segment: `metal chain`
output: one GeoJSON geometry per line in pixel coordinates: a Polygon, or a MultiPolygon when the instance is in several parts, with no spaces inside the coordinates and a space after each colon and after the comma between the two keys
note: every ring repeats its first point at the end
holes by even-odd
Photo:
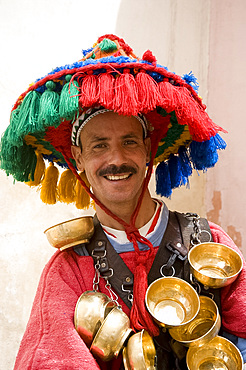
{"type": "Polygon", "coordinates": [[[95,265],[95,275],[93,279],[93,290],[98,291],[99,284],[100,278],[100,265],[99,258],[97,258],[97,261],[95,265]]]}
{"type": "Polygon", "coordinates": [[[109,293],[111,300],[115,303],[116,303],[117,306],[120,307],[118,300],[118,296],[117,295],[112,289],[112,287],[107,278],[104,278],[106,282],[106,285],[105,286],[109,293]]]}
{"type": "Polygon", "coordinates": [[[109,276],[105,276],[101,275],[100,271],[101,265],[100,260],[101,258],[106,256],[106,250],[103,256],[98,255],[97,256],[93,250],[92,256],[93,254],[93,257],[96,257],[95,270],[95,274],[93,280],[93,290],[98,291],[99,289],[99,284],[101,276],[106,282],[105,286],[109,293],[111,300],[116,303],[117,306],[120,307],[120,305],[118,302],[118,297],[116,293],[112,290],[112,287],[110,283],[109,282],[108,278],[112,276],[113,274],[113,270],[114,269],[110,268],[110,274],[109,276]]]}
{"type": "Polygon", "coordinates": [[[200,217],[198,214],[194,213],[187,213],[186,216],[188,218],[192,218],[193,223],[193,227],[194,231],[191,235],[191,241],[190,241],[192,246],[196,245],[201,243],[200,237],[202,232],[199,221],[200,217]]]}

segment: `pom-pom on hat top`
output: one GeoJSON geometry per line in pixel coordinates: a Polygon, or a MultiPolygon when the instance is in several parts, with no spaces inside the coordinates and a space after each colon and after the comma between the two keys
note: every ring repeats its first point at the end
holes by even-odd
{"type": "MultiPolygon", "coordinates": [[[[86,207],[91,203],[86,196],[86,203],[82,204],[77,198],[81,196],[81,186],[76,186],[76,177],[69,168],[76,166],[71,153],[71,137],[74,123],[89,108],[100,106],[123,115],[144,116],[148,123],[148,134],[151,138],[152,148],[157,148],[153,163],[156,167],[157,193],[162,196],[170,196],[173,188],[186,184],[193,169],[204,170],[215,165],[218,159],[217,151],[227,146],[218,133],[224,130],[212,121],[205,110],[205,106],[197,93],[198,84],[195,77],[190,73],[180,77],[157,63],[156,59],[149,50],[144,53],[142,59],[137,58],[130,47],[120,38],[114,35],[106,35],[99,38],[96,44],[90,49],[83,51],[83,58],[71,65],[66,65],[55,69],[31,85],[17,100],[11,112],[10,123],[2,137],[0,154],[1,168],[13,176],[15,180],[25,182],[32,186],[41,186],[41,200],[52,205],[58,200],[69,203],[74,202],[81,207],[86,207]],[[71,186],[69,192],[66,186],[71,186]],[[67,170],[66,176],[63,169],[67,170]],[[60,174],[58,168],[62,169],[60,174]]],[[[87,181],[83,173],[83,183],[87,181]]]]}

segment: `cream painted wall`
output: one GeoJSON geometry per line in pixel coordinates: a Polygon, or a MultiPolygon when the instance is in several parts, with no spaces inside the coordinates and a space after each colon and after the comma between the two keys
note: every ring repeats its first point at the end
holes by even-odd
{"type": "Polygon", "coordinates": [[[210,62],[208,80],[209,93],[207,102],[210,111],[216,122],[224,127],[229,133],[225,136],[229,147],[221,156],[220,162],[216,168],[208,172],[206,192],[207,213],[209,218],[224,228],[246,255],[246,214],[245,210],[246,204],[246,172],[245,165],[246,149],[245,142],[246,134],[245,115],[244,110],[245,106],[246,76],[245,72],[246,60],[246,2],[242,0],[229,0],[223,1],[223,7],[220,0],[212,0],[211,5],[210,42],[209,52],[210,62]]]}
{"type": "MultiPolygon", "coordinates": [[[[228,0],[195,0],[94,0],[90,2],[83,0],[24,0],[20,2],[16,0],[2,0],[0,4],[1,56],[0,63],[2,72],[0,90],[1,117],[0,132],[7,127],[11,107],[20,93],[26,89],[29,83],[50,71],[53,67],[73,62],[81,57],[80,50],[91,46],[100,35],[107,33],[115,33],[124,38],[140,57],[148,47],[157,57],[159,62],[181,75],[192,70],[201,84],[200,93],[208,107],[208,111],[215,120],[228,129],[242,122],[238,96],[231,92],[228,99],[228,87],[223,76],[229,76],[223,62],[227,45],[225,41],[233,28],[235,36],[229,41],[234,53],[230,55],[229,71],[233,70],[233,75],[227,83],[242,95],[243,78],[236,70],[244,64],[239,62],[244,56],[238,38],[239,34],[245,34],[245,30],[234,31],[237,23],[243,24],[244,0],[237,0],[232,3],[238,3],[238,9],[231,9],[232,2],[228,0]],[[230,107],[230,115],[226,116],[225,107],[230,107]],[[233,120],[236,111],[238,120],[233,120]],[[213,95],[209,87],[213,86],[213,95]],[[230,67],[235,62],[235,68],[230,67]]],[[[0,275],[1,298],[0,311],[1,324],[0,339],[0,369],[11,369],[29,314],[40,275],[44,265],[54,251],[49,245],[43,233],[46,228],[64,220],[78,216],[82,213],[71,206],[59,204],[52,206],[43,205],[34,189],[30,190],[25,184],[15,184],[0,171],[0,208],[1,212],[0,231],[1,264],[0,275]]],[[[242,186],[245,175],[238,150],[231,148],[241,142],[240,149],[244,147],[237,129],[230,141],[230,148],[222,156],[223,165],[218,164],[210,177],[196,174],[192,175],[191,189],[176,190],[168,204],[171,209],[177,209],[182,211],[193,210],[204,216],[208,211],[213,216],[219,210],[219,222],[233,226],[243,234],[243,221],[246,217],[240,209],[244,194],[242,186]],[[221,191],[222,206],[214,205],[212,195],[216,191],[221,191]],[[237,184],[235,193],[232,195],[228,190],[237,184]],[[227,208],[234,214],[233,218],[228,216],[227,208]],[[239,173],[242,180],[238,183],[237,178],[239,173]],[[228,165],[228,154],[232,165],[228,165]],[[210,186],[207,182],[207,178],[212,182],[210,186]]]]}

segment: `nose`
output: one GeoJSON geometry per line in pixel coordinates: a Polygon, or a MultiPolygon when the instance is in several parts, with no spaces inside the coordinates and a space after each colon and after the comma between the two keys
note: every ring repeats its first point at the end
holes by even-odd
{"type": "Polygon", "coordinates": [[[109,160],[110,164],[114,164],[118,166],[122,164],[128,163],[127,162],[126,154],[124,148],[120,145],[115,145],[111,148],[110,153],[110,155],[109,160]]]}

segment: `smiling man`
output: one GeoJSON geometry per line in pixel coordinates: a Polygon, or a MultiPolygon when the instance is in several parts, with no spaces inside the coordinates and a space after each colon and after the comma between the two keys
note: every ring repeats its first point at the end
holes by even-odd
{"type": "MultiPolygon", "coordinates": [[[[124,116],[99,108],[95,112],[91,114],[91,119],[87,119],[86,125],[84,125],[80,135],[80,146],[72,146],[72,152],[76,162],[78,170],[85,172],[95,196],[108,208],[116,215],[121,218],[127,223],[129,223],[133,212],[137,205],[139,197],[141,193],[146,171],[146,165],[150,159],[150,138],[146,136],[147,128],[145,119],[138,117],[130,117],[124,116]]],[[[148,190],[146,190],[141,207],[142,211],[139,212],[136,222],[136,227],[139,228],[149,221],[154,212],[155,206],[148,190]]],[[[99,207],[97,207],[97,214],[100,221],[105,225],[124,229],[124,227],[110,217],[99,207]]],[[[83,121],[79,119],[82,126],[83,121]]]]}
{"type": "Polygon", "coordinates": [[[187,258],[188,251],[193,245],[207,240],[208,235],[217,243],[224,244],[241,253],[230,238],[220,227],[192,213],[183,214],[169,211],[160,197],[165,196],[170,197],[173,189],[188,183],[193,169],[203,171],[215,165],[218,159],[217,151],[227,146],[219,134],[223,129],[215,124],[205,112],[205,107],[197,93],[196,78],[190,73],[182,77],[168,71],[166,67],[158,65],[152,53],[148,49],[141,59],[136,58],[131,48],[120,38],[114,35],[106,35],[99,38],[93,48],[85,51],[82,61],[52,70],[47,76],[36,81],[19,98],[13,108],[9,125],[1,140],[1,168],[17,180],[25,182],[32,186],[37,185],[41,188],[41,199],[51,205],[57,201],[70,202],[88,207],[83,191],[94,201],[96,212],[93,220],[94,233],[88,243],[67,246],[64,250],[57,251],[46,266],[42,274],[30,317],[15,364],[15,370],[32,369],[49,370],[86,369],[124,369],[121,353],[110,361],[103,361],[99,352],[95,353],[90,345],[79,336],[74,324],[74,315],[76,304],[84,292],[97,290],[107,295],[118,304],[129,318],[131,329],[136,332],[146,330],[153,339],[156,350],[156,369],[186,370],[186,348],[177,346],[167,332],[163,333],[151,317],[145,305],[145,295],[149,284],[164,276],[174,276],[184,280],[198,289],[201,294],[212,296],[220,311],[222,322],[220,334],[227,337],[236,344],[246,360],[246,303],[245,299],[246,269],[244,260],[241,273],[230,286],[215,290],[208,289],[191,279],[187,258]],[[156,175],[156,191],[158,199],[151,196],[148,186],[154,167],[156,175]],[[58,184],[59,171],[58,166],[62,169],[58,184]]]}

